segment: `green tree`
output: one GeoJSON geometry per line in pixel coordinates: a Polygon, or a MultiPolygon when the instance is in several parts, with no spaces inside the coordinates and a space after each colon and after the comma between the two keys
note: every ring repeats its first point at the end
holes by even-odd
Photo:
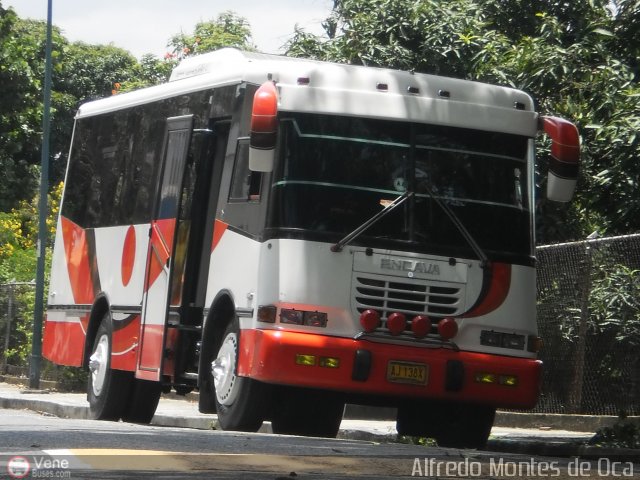
{"type": "Polygon", "coordinates": [[[172,36],[167,45],[171,50],[168,54],[168,58],[173,58],[179,60],[189,56],[208,52],[227,47],[233,47],[245,50],[255,50],[251,37],[250,24],[246,19],[230,11],[226,11],[220,14],[213,20],[197,23],[192,34],[180,33],[172,36]]]}
{"type": "MultiPolygon", "coordinates": [[[[0,164],[3,174],[0,180],[0,211],[7,212],[16,207],[21,200],[30,199],[35,193],[39,176],[39,166],[41,159],[41,133],[46,22],[20,19],[12,9],[4,9],[0,3],[0,82],[3,87],[3,94],[0,98],[0,164]]],[[[52,78],[51,159],[51,182],[56,183],[63,178],[73,125],[73,118],[80,103],[87,100],[111,95],[115,83],[134,79],[139,73],[138,61],[126,51],[112,46],[88,45],[80,42],[70,44],[55,26],[52,41],[52,78]]]]}
{"type": "Polygon", "coordinates": [[[172,36],[167,43],[169,50],[161,60],[152,54],[147,54],[142,57],[138,65],[136,77],[132,80],[123,80],[119,91],[124,92],[159,84],[166,82],[169,78],[173,69],[182,59],[226,47],[233,47],[250,51],[255,50],[251,37],[250,25],[246,19],[232,12],[228,11],[222,13],[212,20],[198,23],[191,34],[179,33],[172,36]]]}
{"type": "MultiPolygon", "coordinates": [[[[0,211],[7,211],[16,206],[20,200],[31,196],[37,184],[38,172],[36,166],[39,162],[42,109],[41,83],[44,76],[42,59],[44,46],[34,28],[37,22],[20,20],[12,9],[4,9],[0,3],[0,83],[2,87],[2,94],[0,98],[0,167],[2,174],[0,181],[0,211]]],[[[60,36],[59,31],[55,29],[53,55],[56,59],[60,53],[59,44],[60,36]]]]}

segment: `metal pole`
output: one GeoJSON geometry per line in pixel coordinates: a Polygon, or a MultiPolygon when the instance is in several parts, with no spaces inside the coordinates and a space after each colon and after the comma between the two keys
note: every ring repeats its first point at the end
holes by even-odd
{"type": "Polygon", "coordinates": [[[38,389],[40,385],[40,373],[42,350],[42,326],[43,314],[45,255],[47,232],[46,220],[47,216],[47,204],[49,165],[50,123],[50,109],[52,64],[51,60],[52,42],[52,0],[48,0],[45,59],[45,73],[43,119],[43,130],[40,185],[39,202],[38,208],[39,214],[37,250],[36,283],[32,344],[32,349],[29,376],[29,388],[38,389]]]}
{"type": "Polygon", "coordinates": [[[7,318],[6,329],[6,333],[3,356],[3,367],[1,373],[5,373],[7,369],[8,359],[7,351],[9,350],[10,344],[11,325],[13,317],[13,300],[14,290],[12,285],[7,284],[8,297],[7,318]]]}
{"type": "Polygon", "coordinates": [[[577,340],[574,358],[573,378],[569,388],[569,398],[567,404],[567,413],[578,414],[582,412],[582,394],[584,382],[586,354],[586,345],[589,319],[590,315],[589,306],[589,301],[592,287],[591,274],[593,267],[593,248],[588,241],[585,245],[585,257],[580,286],[580,321],[578,329],[577,340]]]}

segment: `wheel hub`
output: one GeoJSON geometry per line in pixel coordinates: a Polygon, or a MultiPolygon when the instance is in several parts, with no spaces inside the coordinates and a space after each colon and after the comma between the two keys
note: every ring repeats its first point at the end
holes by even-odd
{"type": "Polygon", "coordinates": [[[106,334],[101,336],[95,349],[89,360],[89,367],[91,374],[91,381],[93,393],[97,396],[99,396],[103,389],[108,366],[109,354],[109,340],[106,334]]]}
{"type": "Polygon", "coordinates": [[[229,405],[233,403],[237,395],[236,381],[237,379],[236,373],[237,353],[238,340],[236,333],[229,333],[224,340],[216,358],[211,364],[211,371],[214,381],[217,401],[222,405],[229,405]]]}

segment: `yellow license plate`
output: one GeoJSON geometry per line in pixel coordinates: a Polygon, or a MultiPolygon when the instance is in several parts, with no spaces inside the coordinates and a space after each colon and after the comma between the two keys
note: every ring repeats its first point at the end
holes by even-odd
{"type": "Polygon", "coordinates": [[[428,380],[428,374],[429,372],[428,365],[419,363],[395,361],[389,361],[387,368],[387,379],[389,382],[400,383],[406,383],[422,385],[426,385],[428,380]]]}

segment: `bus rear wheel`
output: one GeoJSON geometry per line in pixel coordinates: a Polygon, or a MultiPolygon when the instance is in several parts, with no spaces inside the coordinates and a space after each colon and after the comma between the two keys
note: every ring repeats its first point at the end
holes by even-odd
{"type": "Polygon", "coordinates": [[[210,374],[213,378],[213,382],[215,390],[215,402],[219,425],[224,430],[255,432],[261,427],[266,413],[269,407],[269,390],[267,385],[246,377],[237,376],[238,358],[240,343],[240,329],[238,320],[236,316],[230,323],[222,336],[222,340],[216,356],[210,364],[210,374]]]}
{"type": "Polygon", "coordinates": [[[277,396],[273,406],[272,421],[273,432],[279,434],[333,438],[337,436],[343,416],[345,405],[344,399],[339,393],[290,387],[279,387],[277,396]]]}
{"type": "Polygon", "coordinates": [[[112,420],[116,421],[120,419],[127,405],[133,379],[133,373],[111,369],[111,362],[113,323],[109,312],[103,318],[98,329],[89,359],[89,367],[90,373],[87,388],[87,398],[89,402],[89,417],[97,420],[112,420]]]}
{"type": "Polygon", "coordinates": [[[401,435],[434,438],[440,447],[481,449],[485,447],[493,425],[496,409],[492,406],[459,403],[454,402],[435,401],[431,402],[413,402],[398,407],[396,430],[401,435]]]}

